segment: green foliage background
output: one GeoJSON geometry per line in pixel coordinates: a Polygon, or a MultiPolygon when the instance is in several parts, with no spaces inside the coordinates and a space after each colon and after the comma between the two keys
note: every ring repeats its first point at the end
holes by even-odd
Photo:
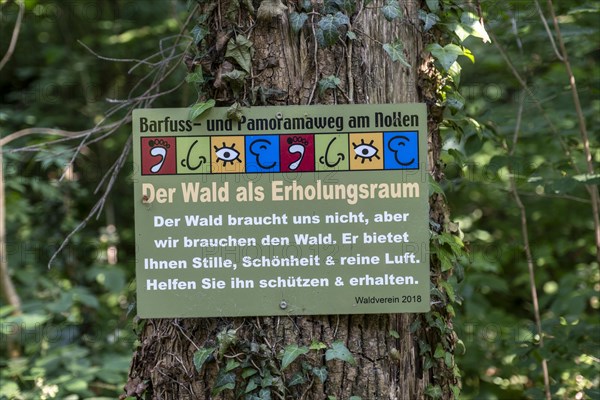
{"type": "MultiPolygon", "coordinates": [[[[600,4],[594,2],[558,2],[554,4],[576,80],[589,134],[596,176],[585,176],[585,158],[574,104],[564,64],[558,60],[533,2],[496,3],[487,10],[487,28],[495,37],[495,43],[484,45],[476,41],[469,46],[477,58],[474,65],[464,64],[461,92],[465,98],[466,113],[482,125],[481,129],[469,129],[446,144],[447,179],[445,187],[452,214],[459,224],[470,252],[464,260],[465,276],[457,291],[463,299],[463,308],[457,314],[455,324],[467,351],[458,361],[463,371],[464,397],[475,399],[543,398],[540,363],[542,357],[548,360],[552,392],[556,398],[598,398],[600,333],[598,319],[600,281],[590,197],[582,183],[598,183],[600,101],[598,19],[600,4]],[[529,237],[535,269],[545,346],[541,350],[533,319],[533,309],[518,206],[510,193],[509,168],[514,172],[516,185],[527,212],[529,237]],[[499,46],[508,55],[514,68],[527,83],[532,95],[526,95],[502,58],[499,46]],[[523,106],[518,142],[512,157],[507,150],[511,148],[522,95],[523,106]]],[[[541,5],[548,17],[546,3],[541,5]]]]}
{"type": "MultiPolygon", "coordinates": [[[[462,399],[516,399],[541,398],[543,386],[540,359],[547,359],[555,398],[600,398],[600,331],[598,324],[600,277],[595,251],[591,202],[583,183],[600,183],[598,175],[588,176],[565,66],[557,58],[533,1],[482,2],[483,17],[494,43],[483,43],[475,31],[462,44],[472,51],[446,43],[429,48],[444,69],[450,69],[449,90],[444,90],[446,113],[443,133],[446,179],[442,186],[468,253],[456,266],[452,280],[459,303],[453,325],[465,347],[457,362],[463,374],[462,399]],[[546,346],[540,348],[534,322],[528,272],[523,247],[519,209],[510,192],[511,170],[527,212],[546,346]],[[526,81],[532,95],[525,95],[499,50],[505,51],[515,71],[526,81]],[[514,152],[510,153],[521,98],[523,102],[519,139],[514,152]]],[[[114,398],[121,394],[136,337],[133,258],[134,252],[129,174],[133,165],[127,164],[106,202],[103,212],[74,237],[49,270],[46,263],[67,235],[86,217],[98,198],[97,185],[116,160],[131,133],[127,125],[101,141],[85,146],[75,162],[72,174],[60,179],[75,150],[71,141],[43,147],[51,137],[32,134],[10,143],[4,150],[8,265],[23,304],[23,314],[15,317],[3,299],[0,308],[0,398],[34,399],[59,398],[114,398]],[[10,341],[21,345],[22,356],[13,360],[6,357],[10,341]],[[42,144],[41,152],[26,148],[42,144]]],[[[189,13],[183,1],[28,1],[16,51],[0,75],[0,138],[18,130],[39,126],[78,131],[94,127],[110,106],[104,99],[125,99],[139,79],[151,70],[151,64],[129,70],[135,63],[99,59],[78,42],[111,59],[143,59],[170,45],[189,13]]],[[[600,86],[599,2],[564,1],[554,4],[576,79],[590,137],[596,170],[600,159],[600,86]]],[[[453,11],[443,12],[446,2],[426,1],[421,18],[429,35],[440,27],[456,33],[458,26],[449,26],[453,11]]],[[[13,1],[0,1],[0,54],[6,51],[19,8],[13,1]]],[[[153,106],[188,106],[194,101],[195,89],[188,84],[156,100],[153,106]]],[[[186,70],[182,66],[163,86],[169,89],[184,81],[186,70]]],[[[383,11],[385,18],[396,15],[397,3],[388,0],[383,11]]],[[[401,44],[394,44],[385,51],[397,50],[401,44]]]]}

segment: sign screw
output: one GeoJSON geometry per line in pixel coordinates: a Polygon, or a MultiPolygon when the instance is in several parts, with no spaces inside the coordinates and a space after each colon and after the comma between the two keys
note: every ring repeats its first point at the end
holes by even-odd
{"type": "Polygon", "coordinates": [[[282,300],[279,305],[281,309],[286,309],[288,305],[286,301],[284,300],[282,300]]]}

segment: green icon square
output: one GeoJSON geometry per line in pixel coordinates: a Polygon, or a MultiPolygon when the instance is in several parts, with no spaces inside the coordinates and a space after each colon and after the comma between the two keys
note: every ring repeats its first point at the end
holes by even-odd
{"type": "Polygon", "coordinates": [[[177,137],[177,174],[201,174],[210,173],[210,141],[209,137],[177,137]]]}
{"type": "Polygon", "coordinates": [[[349,155],[348,134],[344,133],[345,134],[323,134],[315,135],[315,163],[317,171],[324,171],[331,170],[342,171],[349,170],[349,155]]]}

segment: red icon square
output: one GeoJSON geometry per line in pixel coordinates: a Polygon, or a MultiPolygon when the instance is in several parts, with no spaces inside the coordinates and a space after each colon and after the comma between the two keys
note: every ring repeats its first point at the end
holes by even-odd
{"type": "Polygon", "coordinates": [[[141,137],[141,149],[142,175],[159,175],[176,174],[176,141],[174,137],[141,137]]]}
{"type": "Polygon", "coordinates": [[[283,172],[308,172],[315,171],[315,163],[314,159],[315,155],[314,140],[314,135],[301,134],[299,135],[281,135],[279,140],[280,146],[280,158],[281,166],[280,170],[283,172]]]}

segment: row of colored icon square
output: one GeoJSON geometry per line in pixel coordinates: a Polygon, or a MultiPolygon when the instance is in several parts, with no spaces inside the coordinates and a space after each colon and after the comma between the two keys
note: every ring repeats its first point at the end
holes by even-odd
{"type": "Polygon", "coordinates": [[[185,136],[141,137],[142,175],[148,175],[239,173],[337,171],[370,170],[388,170],[419,169],[418,133],[414,130],[405,132],[383,132],[324,134],[222,136],[185,136]]]}

